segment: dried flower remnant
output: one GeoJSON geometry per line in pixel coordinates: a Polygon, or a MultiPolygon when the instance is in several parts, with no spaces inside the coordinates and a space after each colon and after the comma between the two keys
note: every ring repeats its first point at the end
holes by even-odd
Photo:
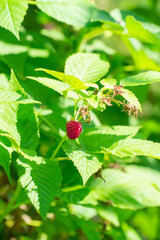
{"type": "Polygon", "coordinates": [[[90,113],[88,109],[89,109],[89,106],[83,106],[85,107],[80,107],[79,110],[79,112],[85,121],[85,123],[91,123],[91,118],[90,113]]]}
{"type": "Polygon", "coordinates": [[[127,102],[126,104],[124,100],[123,104],[124,108],[123,111],[128,111],[130,117],[131,113],[133,116],[134,114],[137,119],[138,112],[138,108],[132,104],[127,102]]]}
{"type": "Polygon", "coordinates": [[[101,101],[107,105],[108,106],[112,106],[111,101],[112,98],[110,97],[102,97],[101,101]]]}
{"type": "Polygon", "coordinates": [[[123,93],[122,89],[123,91],[123,86],[121,85],[119,86],[115,85],[114,88],[113,93],[113,97],[118,95],[122,95],[123,93]]]}

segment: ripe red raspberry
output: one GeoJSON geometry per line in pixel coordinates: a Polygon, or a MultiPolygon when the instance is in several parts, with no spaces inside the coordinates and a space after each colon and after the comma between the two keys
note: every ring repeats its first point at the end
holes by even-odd
{"type": "Polygon", "coordinates": [[[68,138],[72,140],[78,138],[82,131],[82,124],[80,122],[74,121],[70,121],[66,123],[66,129],[68,138]]]}

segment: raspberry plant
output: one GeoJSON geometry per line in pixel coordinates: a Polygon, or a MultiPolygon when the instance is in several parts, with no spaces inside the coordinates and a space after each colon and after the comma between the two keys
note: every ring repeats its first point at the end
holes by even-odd
{"type": "MultiPolygon", "coordinates": [[[[160,77],[160,68],[158,60],[160,37],[159,38],[160,27],[154,23],[132,12],[123,11],[116,9],[109,12],[101,10],[90,0],[38,0],[34,1],[20,0],[0,0],[0,72],[0,164],[2,168],[0,172],[1,181],[0,185],[1,203],[0,218],[2,239],[78,239],[87,239],[91,240],[108,239],[144,239],[159,239],[158,229],[152,220],[153,213],[160,204],[160,165],[158,161],[160,157],[160,145],[158,135],[160,127],[159,122],[159,104],[154,104],[159,97],[155,98],[151,94],[158,92],[160,77]],[[146,219],[151,219],[149,225],[154,231],[144,231],[146,219]],[[150,101],[146,101],[148,91],[151,96],[150,101]],[[30,21],[35,14],[32,26],[30,21]],[[26,14],[23,26],[21,24],[26,14]],[[152,140],[152,134],[157,136],[152,140]],[[148,90],[149,85],[154,86],[148,90]],[[147,120],[153,116],[153,120],[147,120]]],[[[159,209],[154,216],[157,222],[159,209]]],[[[150,12],[156,10],[151,7],[150,12]]]]}

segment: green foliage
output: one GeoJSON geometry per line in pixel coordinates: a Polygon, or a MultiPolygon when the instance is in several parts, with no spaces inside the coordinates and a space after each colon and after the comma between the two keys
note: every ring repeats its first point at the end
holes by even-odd
{"type": "Polygon", "coordinates": [[[83,83],[82,81],[81,81],[77,78],[73,76],[67,75],[63,73],[49,70],[45,69],[37,69],[37,70],[46,72],[47,73],[53,76],[66,83],[73,87],[76,90],[82,90],[86,88],[87,88],[83,83]]]}
{"type": "Polygon", "coordinates": [[[11,182],[10,168],[10,164],[11,158],[12,148],[7,146],[3,144],[3,139],[1,136],[0,151],[1,153],[0,158],[0,164],[4,169],[5,170],[10,181],[11,182]]]}
{"type": "Polygon", "coordinates": [[[159,54],[160,32],[158,12],[160,8],[158,1],[119,1],[117,10],[112,8],[117,4],[115,0],[108,2],[104,1],[78,0],[36,0],[30,1],[24,0],[0,0],[0,156],[0,221],[1,225],[0,236],[5,239],[68,239],[89,239],[134,240],[144,239],[159,240],[160,173],[160,145],[159,141],[160,127],[160,106],[159,102],[160,82],[160,65],[159,54]],[[66,129],[66,123],[71,120],[81,122],[83,130],[78,139],[72,140],[67,138],[66,129]],[[114,9],[109,12],[103,9],[114,9]]]}
{"type": "Polygon", "coordinates": [[[122,94],[123,97],[131,104],[137,108],[142,112],[141,106],[138,99],[137,98],[134,94],[134,93],[130,91],[127,89],[123,89],[122,94]]]}
{"type": "MultiPolygon", "coordinates": [[[[160,40],[156,35],[157,34],[153,34],[152,31],[151,31],[146,28],[145,29],[145,24],[144,26],[144,28],[142,23],[136,20],[135,20],[133,16],[127,16],[126,19],[126,27],[131,38],[132,37],[136,38],[142,41],[143,42],[145,42],[153,44],[159,44],[160,40]]],[[[154,31],[154,28],[153,29],[154,31]]]]}
{"type": "Polygon", "coordinates": [[[104,157],[103,154],[98,154],[94,153],[94,154],[88,151],[85,151],[85,149],[82,149],[70,144],[65,144],[64,147],[65,152],[74,163],[82,177],[84,185],[92,174],[98,171],[101,167],[102,166],[104,157]]]}
{"type": "Polygon", "coordinates": [[[126,140],[121,140],[113,144],[107,151],[111,152],[110,153],[120,157],[133,156],[137,155],[141,155],[148,156],[160,159],[160,144],[158,143],[154,143],[151,141],[142,140],[138,139],[124,139],[126,140]]]}
{"type": "Polygon", "coordinates": [[[0,26],[5,28],[12,32],[19,40],[19,34],[20,26],[26,13],[28,6],[27,1],[25,0],[5,0],[1,0],[0,3],[0,15],[1,21],[0,26]]]}
{"type": "Polygon", "coordinates": [[[40,9],[40,10],[45,12],[48,15],[52,17],[57,20],[73,26],[79,27],[83,27],[89,22],[93,12],[96,8],[95,6],[91,4],[89,0],[67,0],[61,1],[57,0],[51,1],[53,0],[43,0],[45,1],[39,0],[35,0],[37,1],[37,5],[40,9]]]}
{"type": "Polygon", "coordinates": [[[105,179],[106,183],[102,179],[97,179],[92,182],[90,186],[91,190],[89,194],[82,202],[87,203],[97,204],[98,200],[103,202],[110,201],[112,205],[120,208],[135,209],[143,208],[149,206],[159,206],[160,197],[159,199],[160,194],[158,189],[159,187],[158,178],[159,180],[159,173],[155,170],[153,170],[146,168],[135,166],[129,166],[121,170],[109,169],[105,169],[102,173],[103,178],[105,179]]]}
{"type": "Polygon", "coordinates": [[[95,83],[107,73],[109,69],[109,63],[101,59],[99,55],[97,54],[80,53],[70,56],[67,60],[65,66],[65,73],[69,75],[71,75],[78,78],[82,81],[86,83],[95,83]]]}
{"type": "Polygon", "coordinates": [[[89,240],[100,240],[101,238],[100,233],[99,233],[97,228],[98,228],[97,224],[94,223],[89,221],[86,221],[82,219],[77,219],[77,221],[76,219],[77,223],[82,230],[85,234],[89,240]]]}
{"type": "Polygon", "coordinates": [[[17,160],[19,176],[21,185],[25,190],[30,200],[42,217],[46,217],[49,208],[52,201],[59,189],[61,182],[61,172],[59,167],[58,164],[52,161],[43,159],[41,158],[36,157],[29,160],[30,159],[21,158],[17,160]]]}
{"type": "Polygon", "coordinates": [[[149,84],[153,83],[160,82],[160,73],[155,71],[150,71],[142,73],[141,73],[137,75],[126,77],[128,78],[122,79],[120,83],[124,86],[136,86],[149,84]]]}
{"type": "Polygon", "coordinates": [[[96,151],[94,152],[101,151],[102,146],[103,148],[107,148],[110,146],[115,142],[121,139],[125,139],[126,137],[128,140],[128,137],[136,135],[137,131],[138,133],[139,128],[135,127],[123,126],[110,126],[112,127],[106,126],[101,126],[99,127],[91,128],[84,130],[81,136],[83,144],[84,144],[86,149],[90,151],[96,151]]]}

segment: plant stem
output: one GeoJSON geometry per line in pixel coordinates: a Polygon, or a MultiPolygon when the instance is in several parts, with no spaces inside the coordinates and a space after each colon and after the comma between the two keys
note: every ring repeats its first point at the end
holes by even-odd
{"type": "Polygon", "coordinates": [[[77,121],[80,121],[82,118],[82,116],[80,116],[77,121]]]}
{"type": "Polygon", "coordinates": [[[65,133],[65,136],[64,136],[59,144],[53,153],[50,159],[50,160],[54,160],[55,157],[61,147],[65,140],[67,136],[65,133]]]}
{"type": "Polygon", "coordinates": [[[54,158],[55,161],[59,162],[60,161],[69,160],[69,161],[71,160],[67,157],[57,157],[59,158],[54,158]]]}
{"type": "Polygon", "coordinates": [[[76,101],[75,103],[74,116],[74,120],[76,118],[76,114],[78,101],[76,101]]]}
{"type": "Polygon", "coordinates": [[[79,44],[78,49],[77,47],[77,52],[83,52],[85,44],[90,40],[98,36],[103,34],[106,30],[107,29],[94,28],[96,29],[94,29],[88,33],[84,34],[82,39],[80,43],[79,44]]]}
{"type": "Polygon", "coordinates": [[[28,1],[28,4],[32,5],[36,5],[38,4],[34,1],[28,1]]]}
{"type": "Polygon", "coordinates": [[[0,223],[1,223],[6,215],[12,211],[13,207],[14,204],[17,198],[18,197],[21,190],[21,186],[19,182],[17,186],[17,187],[13,195],[13,196],[10,201],[7,207],[3,213],[0,218],[0,223]]]}

